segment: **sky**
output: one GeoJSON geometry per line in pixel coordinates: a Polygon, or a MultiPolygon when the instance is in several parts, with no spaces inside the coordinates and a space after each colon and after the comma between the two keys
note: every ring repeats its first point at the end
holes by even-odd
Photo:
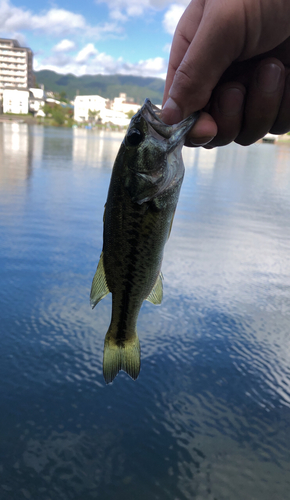
{"type": "Polygon", "coordinates": [[[0,37],[17,39],[21,46],[29,47],[34,52],[34,70],[50,69],[62,74],[72,73],[78,76],[85,74],[117,74],[165,78],[172,39],[176,25],[190,0],[114,0],[60,0],[56,1],[16,0],[0,0],[0,37]]]}

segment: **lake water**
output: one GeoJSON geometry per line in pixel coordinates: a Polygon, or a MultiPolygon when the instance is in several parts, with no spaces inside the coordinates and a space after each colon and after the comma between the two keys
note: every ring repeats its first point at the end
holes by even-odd
{"type": "Polygon", "coordinates": [[[38,127],[0,123],[0,340],[0,500],[67,500],[287,500],[290,487],[290,146],[259,144],[244,148],[234,145],[210,151],[184,148],[186,174],[170,239],[166,246],[163,264],[164,298],[160,308],[145,302],[137,320],[142,352],[141,373],[136,383],[121,371],[112,384],[105,386],[102,373],[103,340],[110,320],[110,294],[92,311],[89,305],[90,286],[102,247],[102,217],[112,165],[124,134],[38,127]]]}

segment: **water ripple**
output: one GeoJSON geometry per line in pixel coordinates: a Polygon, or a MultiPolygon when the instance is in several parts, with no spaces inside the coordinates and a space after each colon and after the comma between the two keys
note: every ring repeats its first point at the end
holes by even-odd
{"type": "Polygon", "coordinates": [[[289,297],[290,275],[289,247],[290,185],[289,149],[268,145],[241,148],[236,145],[211,151],[186,149],[185,153],[186,175],[170,239],[166,247],[163,265],[164,281],[164,300],[159,308],[145,302],[137,319],[142,356],[140,376],[135,383],[121,372],[112,384],[106,387],[102,374],[103,341],[110,321],[111,301],[109,295],[92,311],[89,305],[90,286],[102,245],[102,214],[113,161],[121,135],[92,134],[88,131],[18,127],[4,127],[0,124],[0,145],[4,160],[0,166],[1,363],[0,500],[17,500],[21,498],[73,500],[96,498],[126,500],[130,498],[161,500],[285,499],[289,491],[290,341],[289,326],[290,304],[289,297]]]}

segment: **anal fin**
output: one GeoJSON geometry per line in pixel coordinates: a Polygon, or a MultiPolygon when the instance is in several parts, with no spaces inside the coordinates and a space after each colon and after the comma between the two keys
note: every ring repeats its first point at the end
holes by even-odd
{"type": "Polygon", "coordinates": [[[160,272],[154,286],[153,287],[150,293],[146,299],[148,301],[154,304],[155,305],[160,305],[162,301],[163,295],[163,286],[162,282],[163,280],[163,276],[161,272],[160,272]]]}
{"type": "Polygon", "coordinates": [[[99,301],[103,299],[110,291],[107,285],[105,271],[103,261],[103,252],[100,257],[100,258],[96,272],[94,276],[91,288],[90,297],[90,303],[93,309],[97,305],[99,301]]]}

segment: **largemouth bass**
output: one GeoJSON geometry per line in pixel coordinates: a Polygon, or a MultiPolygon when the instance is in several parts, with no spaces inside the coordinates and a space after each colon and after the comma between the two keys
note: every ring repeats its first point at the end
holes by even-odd
{"type": "Polygon", "coordinates": [[[93,280],[90,297],[92,308],[111,291],[112,295],[112,311],[111,322],[104,341],[103,372],[106,383],[111,383],[121,368],[135,380],[138,376],[140,369],[140,346],[136,328],[138,315],[142,304],[145,299],[155,304],[161,304],[163,292],[161,268],[164,246],[169,236],[184,174],[184,168],[181,151],[186,135],[198,118],[199,113],[195,113],[176,125],[166,125],[160,118],[160,110],[147,99],[143,106],[132,119],[115,161],[112,173],[103,219],[103,247],[96,273],[93,280]]]}

